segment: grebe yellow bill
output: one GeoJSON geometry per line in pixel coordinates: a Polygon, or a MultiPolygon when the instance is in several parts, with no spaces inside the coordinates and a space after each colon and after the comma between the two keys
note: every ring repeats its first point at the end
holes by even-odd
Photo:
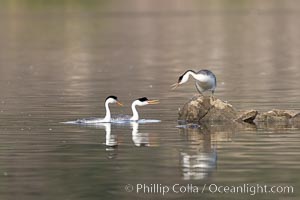
{"type": "Polygon", "coordinates": [[[195,85],[198,92],[202,95],[203,95],[203,92],[207,91],[211,91],[213,95],[217,85],[216,77],[213,72],[212,72],[208,70],[204,69],[202,70],[201,70],[196,73],[196,72],[192,70],[188,70],[182,75],[178,78],[178,82],[174,84],[171,85],[172,89],[173,90],[180,86],[188,81],[190,76],[192,76],[196,81],[195,85]]]}

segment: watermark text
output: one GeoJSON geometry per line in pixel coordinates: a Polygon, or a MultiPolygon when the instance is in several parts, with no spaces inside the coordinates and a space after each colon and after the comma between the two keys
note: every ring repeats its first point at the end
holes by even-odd
{"type": "Polygon", "coordinates": [[[177,183],[170,185],[158,184],[155,183],[151,184],[140,183],[132,185],[128,183],[124,188],[126,192],[133,192],[139,194],[156,194],[165,195],[169,193],[178,193],[185,194],[183,193],[196,194],[210,193],[215,194],[215,193],[224,194],[245,194],[253,196],[259,194],[294,194],[294,187],[290,185],[276,185],[254,184],[250,184],[230,185],[208,184],[200,185],[188,184],[184,185],[177,183]]]}

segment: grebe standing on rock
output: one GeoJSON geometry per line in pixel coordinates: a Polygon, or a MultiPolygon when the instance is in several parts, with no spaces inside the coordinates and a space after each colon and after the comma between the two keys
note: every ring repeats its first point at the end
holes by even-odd
{"type": "Polygon", "coordinates": [[[196,81],[195,85],[198,92],[202,95],[203,95],[203,92],[207,91],[211,91],[213,96],[217,85],[216,78],[216,77],[213,72],[212,72],[208,70],[205,69],[201,70],[196,73],[195,71],[191,70],[187,70],[183,75],[179,77],[178,82],[172,85],[171,86],[173,90],[177,88],[178,86],[187,82],[190,76],[191,75],[196,81]]]}

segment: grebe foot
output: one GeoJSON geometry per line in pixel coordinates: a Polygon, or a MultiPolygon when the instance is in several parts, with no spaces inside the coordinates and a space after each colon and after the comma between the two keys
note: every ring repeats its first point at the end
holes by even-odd
{"type": "Polygon", "coordinates": [[[213,100],[211,101],[216,101],[216,99],[214,95],[213,94],[209,97],[213,100]]]}
{"type": "Polygon", "coordinates": [[[212,90],[212,92],[211,97],[214,102],[216,100],[214,94],[214,90],[212,90]]]}

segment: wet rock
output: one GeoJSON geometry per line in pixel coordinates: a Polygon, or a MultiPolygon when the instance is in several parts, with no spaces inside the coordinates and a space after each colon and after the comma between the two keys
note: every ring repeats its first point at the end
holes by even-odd
{"type": "Polygon", "coordinates": [[[202,96],[197,96],[199,97],[194,97],[188,102],[187,102],[179,112],[179,120],[183,120],[190,123],[195,123],[219,121],[225,122],[223,121],[231,122],[237,118],[237,113],[231,104],[215,98],[202,96]]]}
{"type": "Polygon", "coordinates": [[[297,114],[293,116],[291,121],[295,123],[300,123],[300,113],[297,114]]]}
{"type": "Polygon", "coordinates": [[[213,98],[214,97],[197,96],[188,101],[179,112],[179,120],[189,123],[197,123],[202,124],[210,122],[220,122],[224,123],[239,122],[242,124],[248,123],[248,124],[266,123],[264,122],[270,123],[274,122],[279,123],[289,123],[293,122],[296,123],[300,123],[300,114],[295,111],[283,110],[278,110],[276,109],[266,112],[259,113],[257,110],[237,111],[232,105],[219,99],[213,98]]]}
{"type": "Polygon", "coordinates": [[[238,122],[241,122],[254,123],[254,121],[258,113],[258,111],[256,110],[248,110],[246,111],[240,112],[239,117],[237,119],[238,122]]]}
{"type": "Polygon", "coordinates": [[[259,113],[255,120],[257,122],[287,122],[294,117],[297,113],[295,111],[281,110],[280,110],[275,109],[270,111],[262,113],[259,113]]]}

